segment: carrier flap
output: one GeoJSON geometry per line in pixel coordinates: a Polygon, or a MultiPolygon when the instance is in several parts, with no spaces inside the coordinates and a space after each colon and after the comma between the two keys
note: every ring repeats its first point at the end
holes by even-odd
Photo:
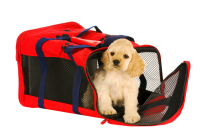
{"type": "MultiPolygon", "coordinates": [[[[169,104],[169,108],[165,115],[162,119],[162,121],[166,121],[162,124],[166,124],[171,122],[175,120],[180,114],[184,106],[185,101],[186,97],[186,93],[188,84],[190,69],[191,66],[189,61],[185,61],[175,70],[177,70],[181,73],[179,73],[179,77],[177,81],[177,84],[174,90],[174,94],[173,94],[169,104]]],[[[170,73],[169,77],[171,75],[170,73]]]]}
{"type": "Polygon", "coordinates": [[[183,108],[185,100],[188,81],[189,77],[190,67],[190,62],[188,61],[184,61],[184,62],[180,64],[177,68],[164,79],[161,84],[149,97],[144,104],[140,107],[138,111],[141,116],[141,120],[138,122],[134,124],[125,124],[123,118],[119,118],[112,120],[113,119],[108,119],[108,123],[112,124],[123,125],[136,126],[140,125],[144,126],[149,125],[162,125],[167,124],[175,120],[180,114],[183,108]]]}

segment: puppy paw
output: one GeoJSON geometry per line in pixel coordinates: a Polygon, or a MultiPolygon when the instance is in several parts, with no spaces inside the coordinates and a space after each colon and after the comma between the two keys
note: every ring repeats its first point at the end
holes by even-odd
{"type": "Polygon", "coordinates": [[[116,110],[115,109],[111,107],[109,108],[110,107],[106,107],[101,109],[100,108],[100,113],[104,115],[112,115],[117,114],[116,110]]]}
{"type": "Polygon", "coordinates": [[[126,114],[123,116],[125,123],[129,123],[132,124],[130,123],[135,123],[139,121],[141,117],[139,117],[141,116],[137,113],[133,114],[126,114]]]}

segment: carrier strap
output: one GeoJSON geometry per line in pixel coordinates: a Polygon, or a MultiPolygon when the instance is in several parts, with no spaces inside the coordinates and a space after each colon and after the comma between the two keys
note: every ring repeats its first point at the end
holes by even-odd
{"type": "Polygon", "coordinates": [[[91,47],[93,46],[83,45],[78,45],[80,46],[76,46],[64,47],[64,52],[67,53],[71,60],[75,63],[76,67],[76,72],[73,85],[73,93],[72,91],[73,99],[72,97],[73,101],[73,105],[72,109],[74,113],[79,114],[81,113],[78,111],[79,99],[79,94],[81,83],[82,76],[82,72],[80,68],[78,66],[74,60],[72,55],[73,53],[73,49],[84,48],[91,47]]]}
{"type": "Polygon", "coordinates": [[[97,32],[102,33],[102,32],[97,26],[93,26],[84,30],[79,34],[75,37],[81,37],[82,36],[91,29],[94,28],[95,28],[97,32]]]}
{"type": "Polygon", "coordinates": [[[40,108],[44,108],[44,99],[45,85],[46,81],[47,67],[47,63],[46,59],[42,50],[42,46],[45,42],[49,40],[59,39],[63,40],[61,39],[66,39],[64,38],[51,38],[51,39],[43,37],[44,38],[39,39],[37,43],[36,44],[35,48],[39,61],[41,74],[41,78],[39,92],[38,101],[38,105],[40,108]]]}

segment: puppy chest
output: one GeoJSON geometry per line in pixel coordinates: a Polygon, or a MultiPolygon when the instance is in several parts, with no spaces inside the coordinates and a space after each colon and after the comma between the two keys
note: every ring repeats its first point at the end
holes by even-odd
{"type": "Polygon", "coordinates": [[[137,85],[137,82],[135,78],[131,78],[127,73],[119,71],[109,71],[111,72],[107,72],[105,78],[104,82],[108,85],[114,89],[120,90],[118,89],[130,88],[134,86],[132,85],[137,85]]]}
{"type": "Polygon", "coordinates": [[[123,81],[116,79],[112,80],[109,84],[109,94],[111,98],[114,102],[117,102],[119,100],[123,100],[124,97],[123,96],[124,91],[126,91],[128,87],[126,85],[123,81]]]}
{"type": "Polygon", "coordinates": [[[110,87],[109,92],[109,94],[112,100],[114,101],[123,100],[123,91],[120,87],[120,89],[116,87],[112,86],[114,87],[110,87]]]}

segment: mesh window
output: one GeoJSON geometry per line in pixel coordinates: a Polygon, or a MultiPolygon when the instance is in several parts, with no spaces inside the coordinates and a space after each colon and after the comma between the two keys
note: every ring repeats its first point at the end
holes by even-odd
{"type": "MultiPolygon", "coordinates": [[[[160,85],[161,81],[161,76],[159,65],[158,54],[154,52],[140,52],[139,54],[141,57],[145,62],[145,70],[143,71],[143,75],[144,75],[147,81],[147,83],[146,90],[154,92],[153,91],[160,85]]],[[[139,78],[136,78],[138,82],[139,86],[140,85],[140,81],[139,78]]]]}
{"type": "Polygon", "coordinates": [[[23,73],[24,83],[25,87],[24,85],[25,89],[25,94],[30,94],[29,89],[30,91],[29,84],[29,73],[28,62],[28,58],[27,58],[24,56],[22,56],[22,63],[23,73]]]}
{"type": "MultiPolygon", "coordinates": [[[[64,103],[71,104],[72,104],[72,93],[74,78],[75,78],[76,68],[75,64],[70,60],[59,58],[52,57],[48,57],[46,58],[47,64],[47,72],[45,88],[45,99],[51,100],[64,103]]],[[[40,82],[41,76],[40,70],[39,61],[38,57],[35,57],[22,55],[22,61],[24,79],[25,89],[25,94],[26,94],[38,97],[39,93],[40,82]]],[[[83,108],[83,98],[84,95],[90,87],[83,68],[79,66],[82,72],[82,77],[80,90],[79,95],[79,106],[83,108]]],[[[89,102],[94,101],[93,93],[89,93],[88,96],[90,100],[91,101],[89,102]]],[[[90,109],[94,110],[94,106],[89,106],[91,107],[84,107],[90,109]]],[[[84,100],[84,103],[87,103],[87,100],[84,100]]]]}
{"type": "Polygon", "coordinates": [[[175,88],[176,88],[179,76],[179,72],[181,71],[177,71],[176,73],[171,76],[167,79],[163,81],[161,85],[152,93],[146,101],[145,104],[140,107],[138,111],[139,112],[141,116],[141,120],[137,123],[134,125],[152,124],[156,124],[160,122],[168,110],[169,106],[168,106],[172,96],[173,96],[175,88]]]}

